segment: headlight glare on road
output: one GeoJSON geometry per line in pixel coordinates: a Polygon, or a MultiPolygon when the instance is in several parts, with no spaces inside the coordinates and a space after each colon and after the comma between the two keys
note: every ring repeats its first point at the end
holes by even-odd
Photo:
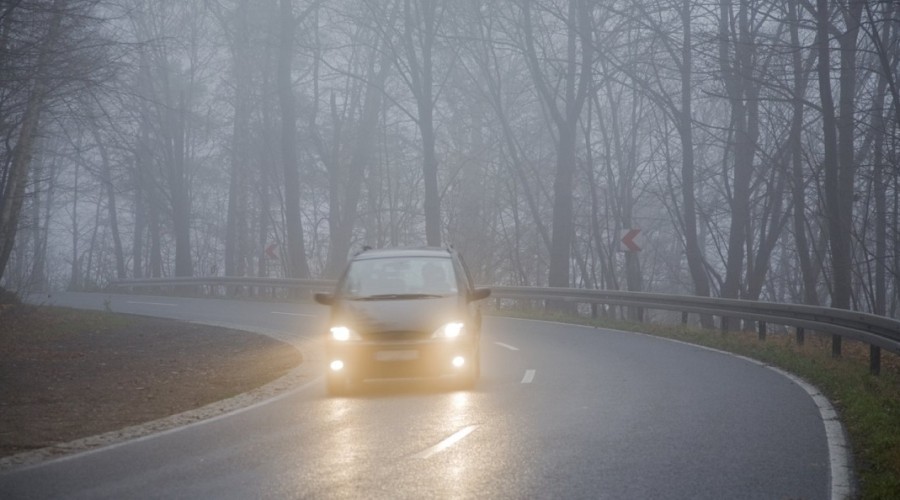
{"type": "Polygon", "coordinates": [[[349,341],[349,340],[358,338],[357,334],[348,328],[344,326],[335,326],[330,328],[332,339],[341,342],[349,341]]]}
{"type": "Polygon", "coordinates": [[[332,371],[336,372],[341,371],[344,367],[344,363],[340,360],[335,360],[330,363],[330,367],[332,371]]]}
{"type": "Polygon", "coordinates": [[[461,356],[457,356],[452,359],[452,365],[457,368],[461,368],[465,363],[465,358],[461,356]]]}
{"type": "Polygon", "coordinates": [[[432,336],[434,338],[438,338],[453,339],[459,337],[464,331],[464,324],[460,322],[451,322],[442,326],[435,331],[432,336]]]}

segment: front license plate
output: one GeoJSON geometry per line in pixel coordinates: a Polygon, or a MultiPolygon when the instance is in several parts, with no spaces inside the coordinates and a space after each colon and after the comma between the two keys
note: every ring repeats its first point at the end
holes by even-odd
{"type": "Polygon", "coordinates": [[[418,357],[418,351],[414,350],[387,350],[383,351],[379,351],[375,353],[375,361],[407,361],[416,360],[418,357]]]}

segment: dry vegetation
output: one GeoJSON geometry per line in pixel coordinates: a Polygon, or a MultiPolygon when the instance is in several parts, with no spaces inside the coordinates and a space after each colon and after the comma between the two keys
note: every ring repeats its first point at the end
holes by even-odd
{"type": "Polygon", "coordinates": [[[301,352],[286,344],[258,334],[166,320],[65,309],[6,304],[0,312],[0,352],[3,356],[0,374],[0,456],[7,456],[162,418],[245,392],[280,377],[302,362],[301,352]]]}

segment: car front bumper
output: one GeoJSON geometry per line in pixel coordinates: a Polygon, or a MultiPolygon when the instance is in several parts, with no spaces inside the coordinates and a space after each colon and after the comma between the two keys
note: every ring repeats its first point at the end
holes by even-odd
{"type": "Polygon", "coordinates": [[[342,342],[328,341],[326,351],[329,371],[343,374],[354,379],[432,377],[460,374],[477,362],[478,350],[477,342],[473,340],[468,341],[458,339],[451,341],[435,340],[408,342],[376,342],[366,341],[342,342]],[[341,370],[335,370],[332,364],[336,361],[340,361],[342,365],[341,370]],[[462,364],[454,363],[455,358],[462,358],[462,364]]]}

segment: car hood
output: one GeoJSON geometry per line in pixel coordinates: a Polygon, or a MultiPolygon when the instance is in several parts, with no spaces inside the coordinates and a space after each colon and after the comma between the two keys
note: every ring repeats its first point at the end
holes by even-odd
{"type": "Polygon", "coordinates": [[[363,335],[387,332],[415,331],[429,333],[450,321],[464,321],[464,307],[457,296],[427,298],[380,300],[343,300],[336,304],[333,311],[333,321],[345,325],[363,335]]]}

